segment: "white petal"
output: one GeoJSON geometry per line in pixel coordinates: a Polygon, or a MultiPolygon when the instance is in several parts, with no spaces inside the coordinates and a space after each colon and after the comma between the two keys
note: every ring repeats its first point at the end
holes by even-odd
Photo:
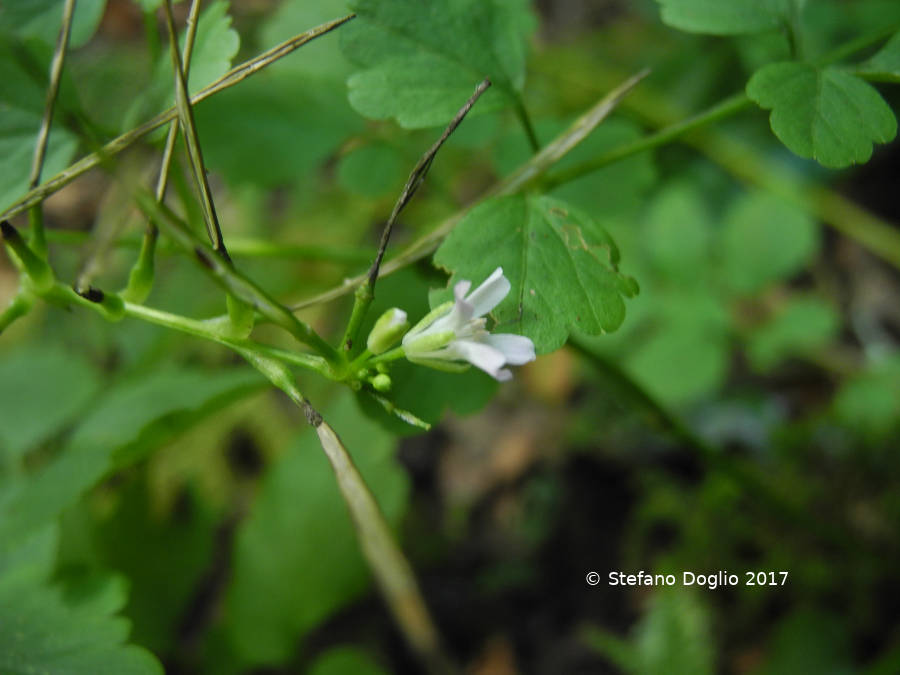
{"type": "Polygon", "coordinates": [[[499,379],[499,373],[506,360],[502,352],[487,344],[464,340],[455,340],[447,348],[448,355],[457,358],[463,359],[494,377],[499,379]]]}
{"type": "Polygon", "coordinates": [[[500,369],[495,376],[498,381],[503,382],[510,381],[513,376],[511,371],[507,369],[500,369]]]}
{"type": "Polygon", "coordinates": [[[488,344],[502,352],[508,364],[515,365],[520,365],[535,360],[535,351],[533,342],[528,338],[523,336],[511,334],[489,334],[485,339],[488,344]]]}
{"type": "Polygon", "coordinates": [[[454,289],[454,297],[457,302],[462,301],[465,297],[469,290],[472,282],[468,280],[462,280],[455,284],[454,289]]]}
{"type": "Polygon", "coordinates": [[[506,296],[510,292],[511,285],[508,279],[503,275],[502,267],[498,267],[485,281],[466,298],[473,308],[472,316],[480,317],[485,315],[496,307],[506,296]]]}

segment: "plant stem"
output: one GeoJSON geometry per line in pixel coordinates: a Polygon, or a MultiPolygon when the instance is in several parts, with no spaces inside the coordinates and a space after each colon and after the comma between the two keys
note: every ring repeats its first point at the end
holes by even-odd
{"type": "MultiPolygon", "coordinates": [[[[158,230],[152,221],[148,220],[139,255],[130,273],[127,287],[122,294],[125,298],[135,302],[142,302],[148,296],[154,282],[155,270],[155,254],[158,237],[158,230]]],[[[179,121],[177,117],[170,122],[159,171],[155,194],[157,201],[162,202],[165,197],[170,166],[179,129],[179,121]]],[[[197,31],[200,0],[192,0],[186,24],[185,41],[182,55],[184,66],[185,77],[189,77],[191,59],[197,31]]]]}
{"type": "Polygon", "coordinates": [[[337,352],[308,325],[298,318],[254,282],[237,271],[229,260],[223,258],[200,238],[164,204],[157,202],[146,190],[135,188],[134,197],[140,209],[188,252],[193,253],[204,271],[230,294],[255,309],[262,316],[285,329],[299,341],[312,347],[330,363],[336,365],[341,359],[337,352]]]}
{"type": "MultiPolygon", "coordinates": [[[[39,184],[47,149],[55,105],[58,95],[61,76],[68,44],[75,5],[75,0],[65,0],[64,4],[60,30],[51,63],[50,75],[44,111],[34,150],[28,188],[33,189],[39,184]]],[[[40,204],[32,206],[31,221],[31,246],[37,255],[45,258],[47,253],[42,214],[40,210],[40,204]]]]}
{"type": "MultiPolygon", "coordinates": [[[[511,174],[496,184],[476,201],[445,220],[430,232],[411,244],[394,258],[383,265],[379,271],[379,276],[385,276],[432,253],[462,218],[479,203],[493,197],[513,194],[527,188],[572,149],[585,139],[602,120],[606,118],[619,103],[650,71],[645,69],[622,82],[550,143],[511,174]]],[[[330,290],[292,305],[294,311],[343,296],[367,280],[368,275],[359,275],[330,290]]]]}
{"type": "Polygon", "coordinates": [[[533,153],[539,152],[541,147],[534,128],[529,116],[527,110],[521,97],[517,97],[515,105],[515,112],[522,126],[528,140],[530,146],[533,153]]]}
{"type": "MultiPolygon", "coordinates": [[[[129,147],[142,137],[176,118],[177,114],[176,108],[172,107],[150,120],[110,141],[97,151],[86,156],[44,183],[30,190],[2,213],[0,219],[9,219],[42,201],[74,180],[79,176],[129,147]]],[[[193,105],[215,94],[240,82],[312,40],[331,31],[355,17],[354,13],[344,17],[328,22],[294,37],[232,69],[222,77],[202,89],[189,100],[193,105]]]]}
{"type": "Polygon", "coordinates": [[[545,188],[549,190],[588,174],[610,164],[634,155],[666,144],[698,128],[731,116],[751,105],[750,99],[743,93],[738,93],[724,100],[706,110],[683,121],[668,126],[657,132],[623,144],[587,161],[549,175],[542,183],[545,188]]]}
{"type": "Polygon", "coordinates": [[[473,94],[459,110],[438,139],[420,159],[411,172],[384,227],[377,252],[363,284],[357,287],[352,312],[341,343],[345,353],[349,353],[357,339],[359,330],[366,313],[374,298],[374,289],[379,273],[380,268],[396,219],[412,198],[426,177],[436,155],[444,143],[456,129],[479,98],[492,84],[485,78],[476,88],[473,94]]]}

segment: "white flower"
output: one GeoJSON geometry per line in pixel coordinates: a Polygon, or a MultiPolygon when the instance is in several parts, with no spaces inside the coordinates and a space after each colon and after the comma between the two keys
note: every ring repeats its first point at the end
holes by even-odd
{"type": "Polygon", "coordinates": [[[403,337],[402,344],[405,355],[410,361],[445,370],[463,370],[469,366],[459,362],[469,362],[500,381],[510,380],[513,374],[502,366],[523,364],[535,359],[534,345],[529,338],[512,334],[490,334],[486,329],[486,315],[504,299],[512,286],[499,266],[480,286],[466,297],[472,282],[465,280],[459,281],[454,288],[455,301],[445,303],[428,314],[403,337]]]}

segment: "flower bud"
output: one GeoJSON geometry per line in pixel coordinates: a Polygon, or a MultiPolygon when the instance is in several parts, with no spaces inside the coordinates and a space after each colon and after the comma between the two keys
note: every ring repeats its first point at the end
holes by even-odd
{"type": "Polygon", "coordinates": [[[399,340],[407,331],[409,327],[406,313],[398,308],[392,308],[383,313],[376,322],[367,339],[367,347],[372,354],[377,355],[383,353],[399,340]]]}
{"type": "Polygon", "coordinates": [[[385,374],[378,374],[371,379],[371,384],[375,390],[383,393],[390,391],[392,383],[390,377],[385,374]]]}

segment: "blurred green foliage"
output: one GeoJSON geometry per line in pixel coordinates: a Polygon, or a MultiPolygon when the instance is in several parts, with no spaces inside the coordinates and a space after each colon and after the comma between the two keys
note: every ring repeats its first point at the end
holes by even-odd
{"type": "MultiPolygon", "coordinates": [[[[237,267],[279,297],[303,301],[362,272],[409,170],[485,75],[494,85],[440,152],[425,184],[398,223],[387,258],[453,216],[462,216],[433,258],[408,265],[379,282],[362,336],[388,307],[403,307],[414,323],[464,278],[476,283],[502,264],[514,287],[493,318],[500,331],[521,331],[546,355],[572,340],[579,350],[541,359],[504,388],[480,372],[437,373],[402,362],[391,369],[391,402],[439,428],[431,435],[399,441],[420,431],[386,412],[372,397],[300,375],[301,387],[342,437],[419,571],[452,649],[465,664],[503,663],[526,673],[565,672],[572,648],[594,673],[613,667],[628,673],[897,673],[896,589],[900,411],[896,250],[894,143],[900,60],[900,6],[890,0],[614,2],[592,14],[576,2],[473,1],[299,0],[257,4],[216,1],[204,5],[189,79],[194,92],[239,62],[351,9],[358,18],[196,107],[197,124],[227,241],[257,244],[232,249],[237,267]],[[534,155],[530,135],[545,146],[626,76],[650,65],[654,72],[595,131],[522,194],[472,203],[534,155]],[[789,585],[773,589],[634,589],[598,598],[582,582],[585,570],[602,567],[626,570],[791,570],[789,585]],[[823,216],[822,194],[860,200],[823,216]],[[684,137],[667,128],[697,113],[708,115],[684,137]],[[497,635],[512,642],[512,655],[489,646],[497,635]],[[422,447],[424,468],[408,457],[422,447]]],[[[223,348],[131,320],[108,326],[91,312],[39,305],[3,332],[0,356],[0,671],[61,673],[306,672],[321,675],[404,672],[411,662],[390,632],[327,461],[301,416],[223,348]]],[[[159,0],[79,2],[43,178],[172,104],[170,60],[159,39],[159,0]]],[[[0,209],[25,193],[62,1],[5,0],[0,12],[0,209]]],[[[84,178],[44,205],[57,278],[71,283],[88,260],[106,180],[84,178]]],[[[187,258],[163,244],[150,305],[198,318],[223,313],[222,297],[187,258]]],[[[121,288],[136,254],[140,225],[105,215],[113,230],[96,279],[102,288],[121,288]]],[[[183,158],[174,162],[168,203],[200,232],[203,223],[183,158]]],[[[304,307],[302,318],[336,343],[350,305],[341,300],[304,307]]],[[[157,131],[117,166],[137,176],[156,165],[163,134],[157,131]]],[[[264,324],[253,335],[287,350],[296,346],[264,324]]],[[[11,298],[15,264],[0,265],[0,297],[11,298]]]]}

